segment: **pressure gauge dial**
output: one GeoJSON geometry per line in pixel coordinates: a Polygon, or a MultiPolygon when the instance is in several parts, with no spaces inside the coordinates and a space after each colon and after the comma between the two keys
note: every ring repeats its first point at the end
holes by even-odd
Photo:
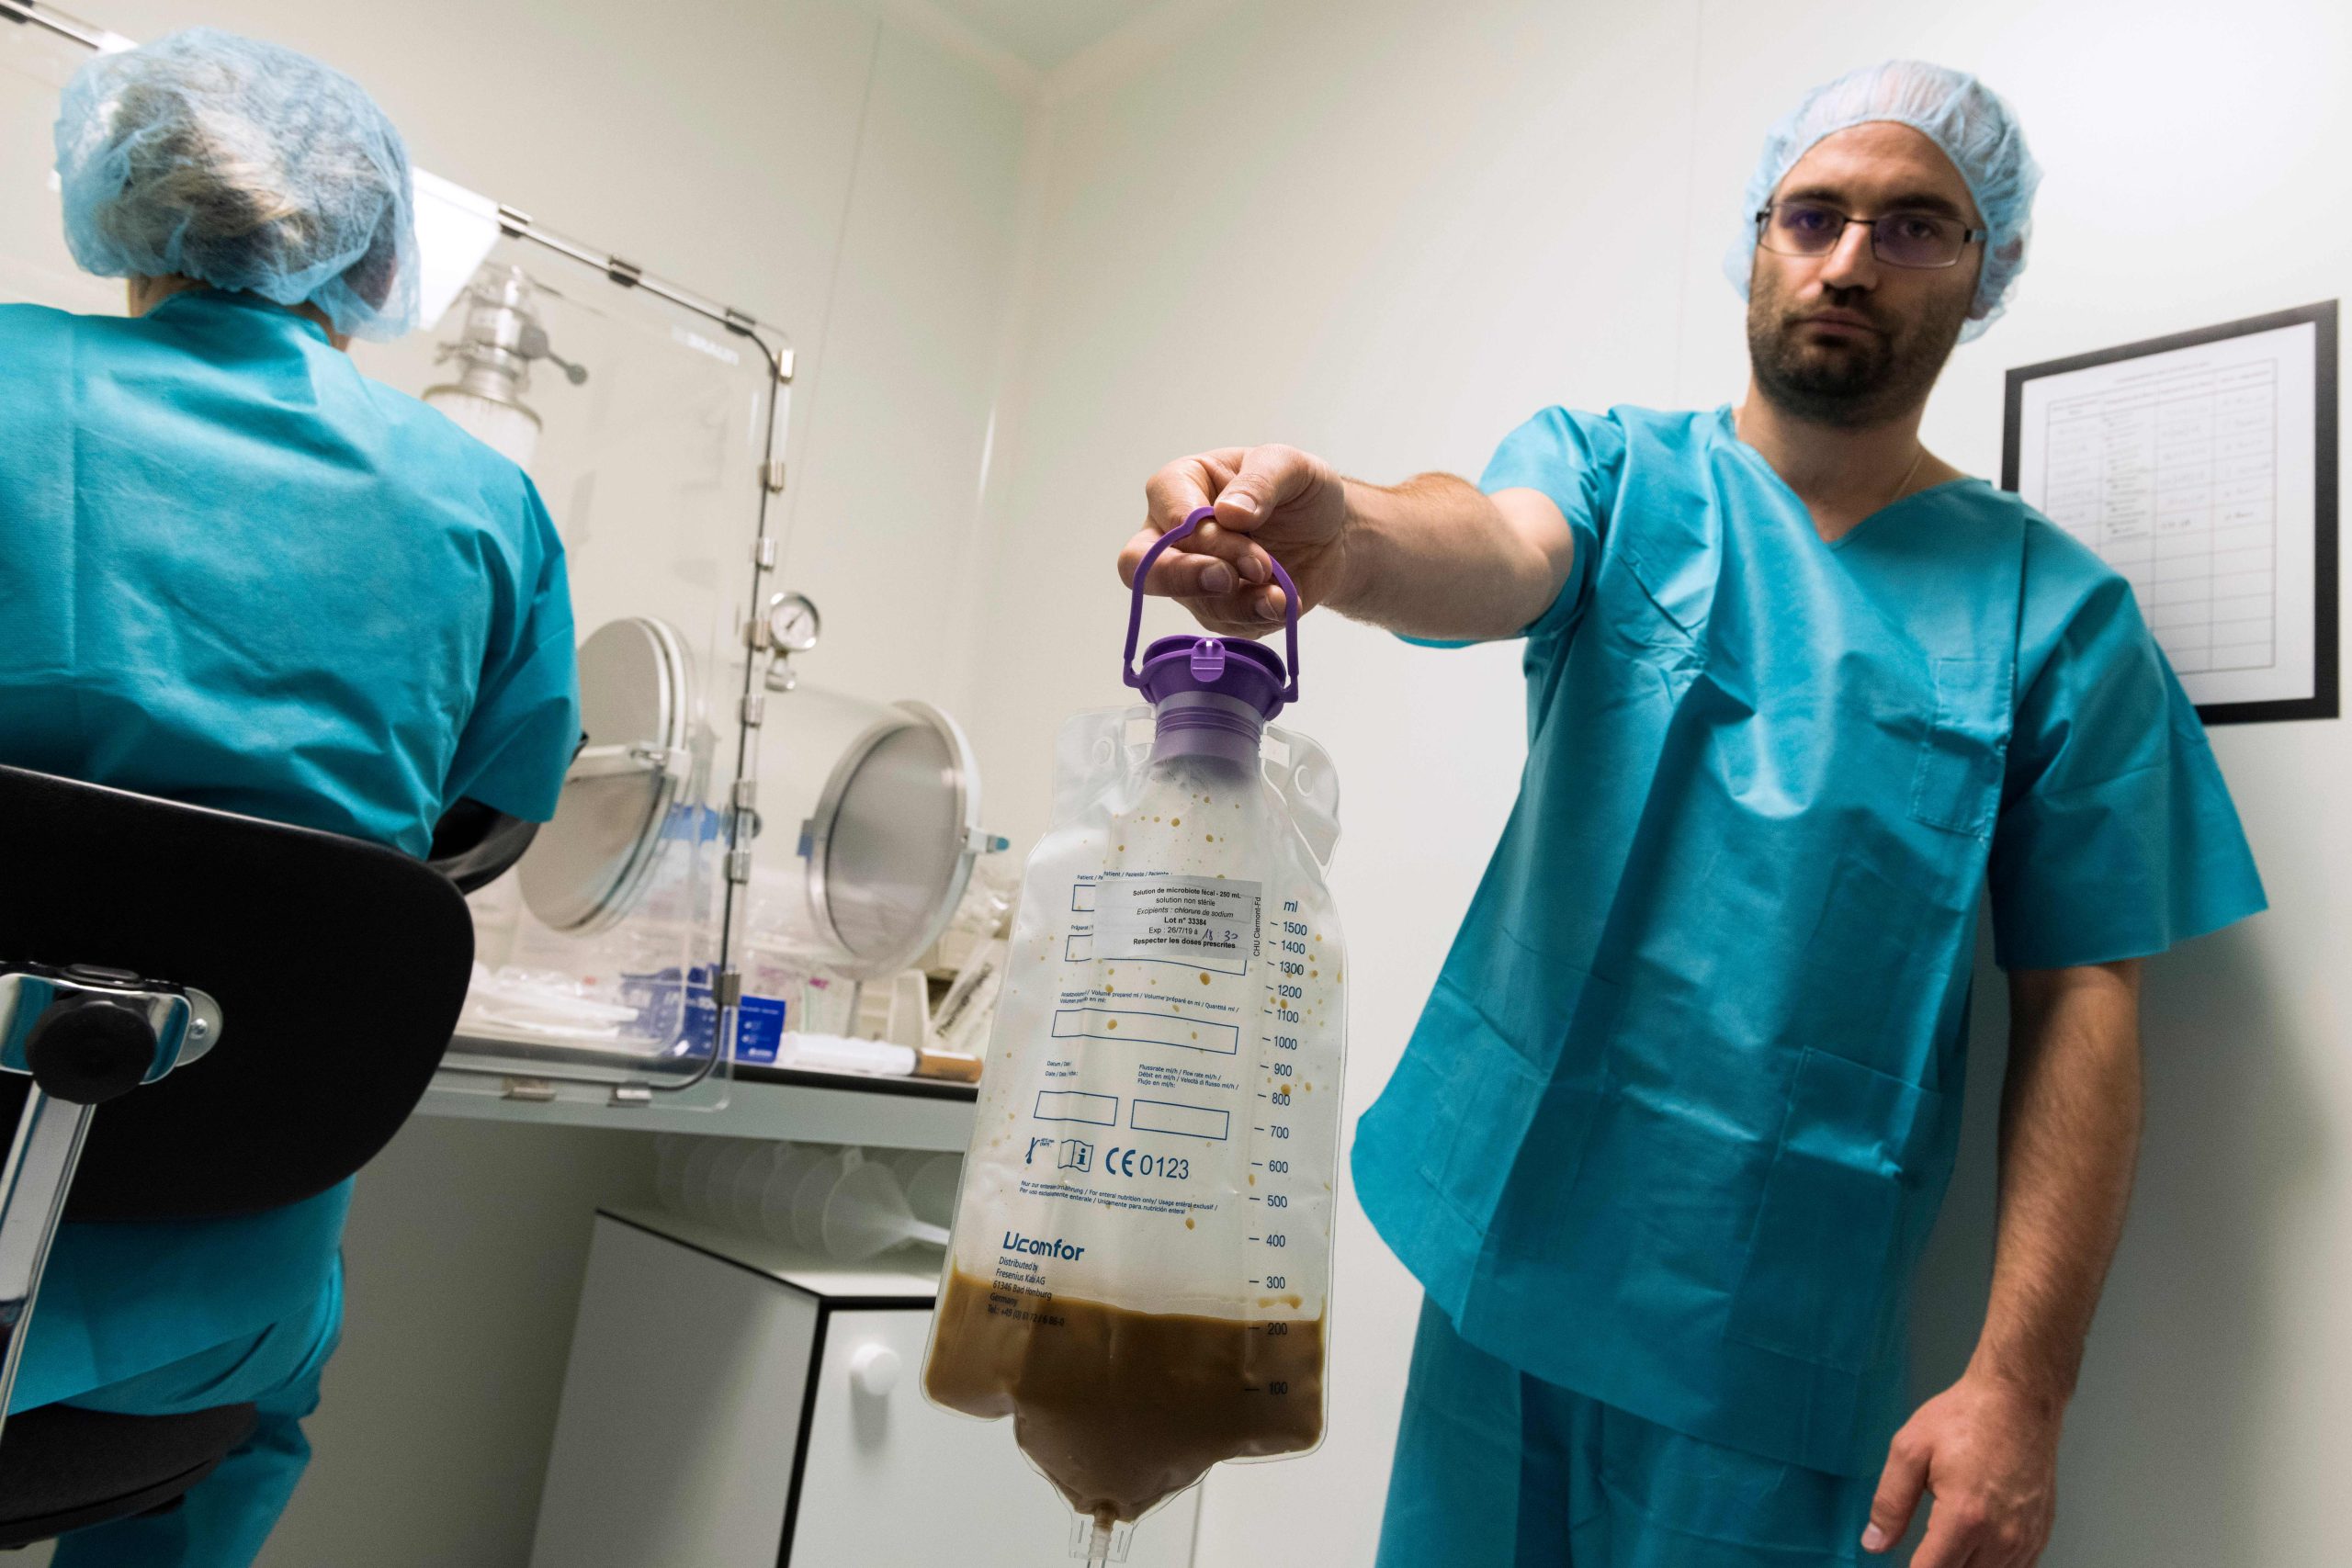
{"type": "Polygon", "coordinates": [[[804,593],[782,592],[773,595],[768,606],[768,626],[772,641],[775,648],[788,654],[805,653],[815,647],[820,635],[820,618],[817,606],[804,593]]]}

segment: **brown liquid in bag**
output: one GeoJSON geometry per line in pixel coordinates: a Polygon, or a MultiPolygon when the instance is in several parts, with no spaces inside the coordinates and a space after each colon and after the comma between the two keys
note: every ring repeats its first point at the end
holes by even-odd
{"type": "Polygon", "coordinates": [[[943,1295],[924,1383],[933,1400],[978,1417],[1014,1417],[1016,1441],[1077,1509],[1105,1524],[1137,1519],[1160,1501],[1192,1484],[1216,1461],[1297,1451],[1312,1447],[1322,1435],[1323,1321],[1265,1322],[1127,1311],[1082,1301],[1001,1289],[956,1270],[943,1295]]]}

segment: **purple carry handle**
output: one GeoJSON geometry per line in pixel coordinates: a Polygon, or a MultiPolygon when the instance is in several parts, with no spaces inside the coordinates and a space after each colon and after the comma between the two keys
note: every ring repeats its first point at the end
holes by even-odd
{"type": "MultiPolygon", "coordinates": [[[[1201,523],[1211,519],[1216,512],[1212,505],[1194,509],[1179,525],[1167,531],[1148,548],[1135,575],[1130,615],[1123,660],[1125,684],[1139,688],[1142,682],[1135,665],[1148,573],[1155,560],[1169,547],[1193,533],[1201,523]]],[[[1300,608],[1299,595],[1290,577],[1278,559],[1267,555],[1277,584],[1284,592],[1288,685],[1280,695],[1284,703],[1295,703],[1299,696],[1297,629],[1300,608]]]]}

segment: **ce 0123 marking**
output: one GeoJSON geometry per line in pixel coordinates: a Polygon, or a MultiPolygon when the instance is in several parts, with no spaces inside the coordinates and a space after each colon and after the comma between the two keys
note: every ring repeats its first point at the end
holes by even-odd
{"type": "Polygon", "coordinates": [[[1102,1174],[1132,1178],[1157,1178],[1173,1180],[1190,1179],[1189,1157],[1154,1155],[1127,1146],[1113,1145],[1105,1153],[1102,1165],[1102,1174]]]}

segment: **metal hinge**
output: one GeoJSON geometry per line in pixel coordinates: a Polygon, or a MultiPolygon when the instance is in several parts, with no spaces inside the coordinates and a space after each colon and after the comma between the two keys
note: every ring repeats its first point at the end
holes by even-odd
{"type": "Polygon", "coordinates": [[[738,812],[748,812],[755,809],[757,797],[757,779],[742,778],[735,781],[732,786],[731,804],[738,812]]]}
{"type": "Polygon", "coordinates": [[[786,465],[785,459],[774,459],[761,463],[758,469],[759,478],[770,493],[783,493],[786,489],[786,465]]]}
{"type": "Polygon", "coordinates": [[[757,728],[763,723],[764,708],[764,692],[752,692],[742,696],[740,703],[740,721],[745,728],[757,728]]]}
{"type": "Polygon", "coordinates": [[[497,210],[498,222],[503,232],[509,238],[522,238],[533,225],[533,220],[528,214],[504,204],[500,204],[497,210]]]}
{"type": "Polygon", "coordinates": [[[771,625],[765,616],[754,616],[745,622],[742,627],[742,638],[746,647],[754,651],[765,651],[773,646],[773,636],[771,625]]]}
{"type": "Polygon", "coordinates": [[[740,970],[729,967],[720,971],[713,989],[714,1001],[718,1007],[726,1008],[739,1006],[742,994],[742,978],[740,970]]]}
{"type": "Polygon", "coordinates": [[[756,568],[763,570],[771,570],[776,565],[778,554],[777,542],[774,537],[763,537],[755,540],[752,552],[756,568]]]}
{"type": "Polygon", "coordinates": [[[742,335],[752,336],[758,324],[753,317],[731,306],[722,307],[725,323],[729,330],[742,335]]]}
{"type": "Polygon", "coordinates": [[[624,287],[635,287],[642,280],[643,269],[639,265],[617,257],[608,257],[605,269],[612,280],[624,287]]]}
{"type": "Polygon", "coordinates": [[[650,1107],[653,1093],[649,1086],[639,1084],[620,1084],[612,1089],[609,1104],[617,1107],[650,1107]]]}
{"type": "Polygon", "coordinates": [[[774,351],[773,359],[776,379],[780,382],[790,384],[794,377],[795,362],[795,352],[787,347],[779,347],[774,351]]]}
{"type": "Polygon", "coordinates": [[[752,852],[747,849],[730,851],[726,857],[725,867],[728,880],[738,885],[748,883],[751,879],[752,867],[752,852]]]}
{"type": "Polygon", "coordinates": [[[556,1098],[556,1087],[550,1080],[509,1077],[503,1079],[503,1097],[513,1100],[535,1102],[553,1101],[556,1098]]]}

